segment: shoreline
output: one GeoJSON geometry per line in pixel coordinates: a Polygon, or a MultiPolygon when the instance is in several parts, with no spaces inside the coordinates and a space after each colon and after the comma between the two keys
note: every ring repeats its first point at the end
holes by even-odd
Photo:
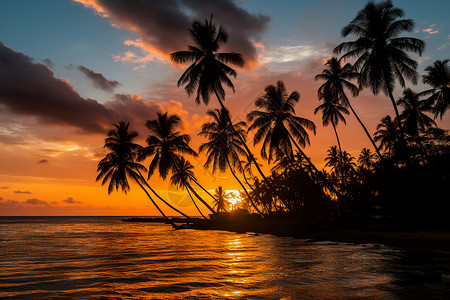
{"type": "MultiPolygon", "coordinates": [[[[272,220],[268,221],[245,221],[241,220],[234,222],[224,222],[199,219],[195,218],[191,220],[180,218],[173,218],[174,222],[182,223],[182,229],[207,230],[219,230],[238,233],[268,234],[281,237],[289,237],[301,239],[362,244],[379,244],[406,249],[419,250],[430,250],[450,252],[450,230],[444,230],[420,229],[400,230],[396,229],[365,226],[366,228],[358,228],[352,225],[353,228],[338,226],[308,226],[304,224],[287,220],[277,222],[272,220]]],[[[135,222],[155,222],[166,223],[165,219],[159,218],[133,218],[122,221],[135,222]]]]}

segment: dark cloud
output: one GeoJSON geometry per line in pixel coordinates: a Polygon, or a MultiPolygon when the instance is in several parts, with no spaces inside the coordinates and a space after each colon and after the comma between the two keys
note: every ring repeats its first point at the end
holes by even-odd
{"type": "Polygon", "coordinates": [[[37,117],[42,123],[49,124],[68,125],[77,127],[87,132],[104,132],[103,124],[111,123],[113,113],[100,104],[96,100],[82,98],[65,79],[55,79],[53,72],[48,69],[45,65],[38,63],[33,63],[31,58],[21,53],[16,52],[0,43],[0,104],[4,105],[13,113],[37,117]]]}
{"type": "Polygon", "coordinates": [[[2,186],[4,187],[0,187],[0,189],[8,189],[10,187],[2,186]]]}
{"type": "Polygon", "coordinates": [[[85,76],[91,80],[95,87],[96,87],[103,90],[108,92],[112,92],[116,87],[120,85],[118,81],[106,79],[101,73],[97,73],[83,66],[78,66],[78,68],[85,76]]]}
{"type": "Polygon", "coordinates": [[[69,197],[66,199],[62,201],[68,204],[83,204],[83,202],[81,201],[76,201],[71,197],[69,197]]]}
{"type": "Polygon", "coordinates": [[[229,42],[226,49],[241,53],[249,62],[257,62],[256,49],[251,40],[259,41],[267,28],[271,17],[260,14],[252,14],[237,5],[236,1],[226,0],[211,0],[207,1],[191,0],[168,0],[134,1],[132,5],[127,0],[97,0],[91,1],[75,0],[95,9],[102,14],[112,19],[113,23],[120,27],[135,31],[151,51],[167,57],[170,52],[186,49],[187,44],[192,43],[188,29],[194,20],[202,21],[209,18],[213,13],[215,23],[224,26],[229,34],[229,42]]]}
{"type": "Polygon", "coordinates": [[[23,202],[24,204],[39,205],[48,205],[48,203],[46,201],[35,198],[31,198],[33,199],[29,199],[23,202]]]}
{"type": "Polygon", "coordinates": [[[32,194],[32,192],[28,191],[24,191],[16,190],[18,191],[14,191],[13,193],[20,194],[32,194]]]}
{"type": "Polygon", "coordinates": [[[49,59],[47,58],[42,60],[44,63],[46,65],[50,68],[52,69],[55,65],[54,65],[53,61],[49,60],[51,59],[49,59]]]}
{"type": "Polygon", "coordinates": [[[50,162],[46,159],[41,159],[43,160],[38,161],[38,164],[44,164],[50,162]]]}
{"type": "Polygon", "coordinates": [[[3,199],[3,197],[0,197],[0,201],[4,200],[3,199]]]}

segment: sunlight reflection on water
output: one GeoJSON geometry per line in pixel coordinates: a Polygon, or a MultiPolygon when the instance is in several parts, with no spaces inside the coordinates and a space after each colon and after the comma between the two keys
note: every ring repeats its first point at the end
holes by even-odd
{"type": "Polygon", "coordinates": [[[219,231],[172,230],[170,226],[160,224],[121,222],[119,218],[0,218],[0,298],[43,299],[56,298],[89,299],[140,299],[144,298],[161,299],[305,299],[450,299],[450,259],[448,253],[428,252],[413,252],[376,245],[361,245],[327,242],[317,242],[264,235],[239,234],[219,231]]]}

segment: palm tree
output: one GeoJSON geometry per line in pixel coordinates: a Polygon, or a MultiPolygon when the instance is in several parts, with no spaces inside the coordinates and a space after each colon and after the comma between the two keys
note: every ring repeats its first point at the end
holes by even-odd
{"type": "Polygon", "coordinates": [[[318,95],[319,99],[323,99],[327,95],[331,94],[336,100],[341,102],[342,106],[349,107],[355,117],[367,135],[379,157],[381,158],[381,154],[363,122],[361,120],[353,108],[345,92],[345,88],[349,90],[355,98],[359,93],[359,89],[349,80],[358,79],[359,75],[350,63],[347,63],[343,66],[341,66],[341,61],[334,57],[333,57],[326,62],[325,67],[321,74],[316,75],[315,80],[326,80],[318,89],[318,95]]]}
{"type": "Polygon", "coordinates": [[[132,142],[139,134],[134,131],[129,131],[129,123],[121,122],[117,124],[113,124],[114,128],[108,132],[104,147],[110,151],[107,154],[98,164],[97,172],[99,173],[95,181],[102,180],[102,186],[109,180],[108,195],[115,189],[118,191],[120,187],[125,194],[130,189],[128,177],[136,182],[144,191],[153,204],[167,221],[171,223],[174,228],[178,228],[164,213],[152,198],[143,185],[145,181],[140,171],[146,171],[145,167],[135,161],[139,151],[143,148],[139,145],[132,142]]]}
{"type": "Polygon", "coordinates": [[[343,114],[349,114],[348,110],[344,107],[340,105],[337,97],[333,97],[333,94],[329,91],[324,91],[325,94],[322,99],[325,101],[314,110],[314,114],[316,114],[320,111],[322,111],[322,122],[324,126],[328,126],[331,123],[333,127],[336,137],[339,149],[339,152],[342,156],[342,150],[338,134],[336,127],[339,121],[341,121],[346,124],[345,118],[344,118],[343,114]]]}
{"type": "Polygon", "coordinates": [[[428,116],[424,113],[430,111],[431,109],[427,100],[419,100],[420,95],[414,92],[409,88],[404,90],[403,95],[397,102],[397,105],[402,106],[403,110],[400,115],[405,132],[406,133],[412,136],[418,136],[419,132],[423,132],[429,127],[433,126],[437,126],[433,119],[428,116]]]}
{"type": "Polygon", "coordinates": [[[215,212],[198,194],[192,187],[190,183],[192,180],[192,178],[195,178],[192,164],[183,157],[179,157],[178,162],[177,160],[176,166],[172,172],[172,175],[170,179],[171,184],[176,186],[177,188],[186,189],[190,197],[198,211],[201,214],[203,218],[207,219],[197,205],[194,199],[191,194],[191,192],[203,203],[214,213],[215,212]]]}
{"type": "Polygon", "coordinates": [[[389,115],[388,115],[381,119],[381,123],[377,125],[377,130],[374,134],[374,139],[376,142],[380,142],[380,149],[384,149],[385,153],[387,151],[389,155],[393,152],[396,152],[398,149],[398,130],[397,126],[389,115]]]}
{"type": "Polygon", "coordinates": [[[348,25],[341,30],[342,37],[346,37],[351,34],[357,37],[356,41],[343,42],[334,49],[335,53],[345,52],[342,58],[356,58],[354,66],[360,73],[358,80],[360,87],[369,87],[375,95],[382,91],[389,97],[394,108],[397,122],[401,137],[400,147],[406,152],[405,139],[396,103],[393,94],[394,86],[397,80],[404,89],[405,85],[405,78],[411,80],[415,85],[417,81],[417,74],[416,70],[418,63],[409,57],[406,51],[422,54],[425,44],[422,40],[409,37],[399,37],[403,31],[411,32],[414,26],[413,19],[400,19],[404,14],[403,10],[393,7],[391,0],[381,2],[377,3],[372,1],[367,4],[348,25]]]}
{"type": "MultiPolygon", "coordinates": [[[[189,96],[196,93],[195,101],[199,104],[201,99],[206,106],[209,103],[210,95],[214,93],[222,109],[226,110],[223,102],[225,99],[225,92],[222,86],[223,83],[234,91],[234,86],[228,76],[237,77],[236,71],[225,64],[231,64],[240,67],[244,66],[245,62],[241,55],[235,52],[225,53],[219,53],[218,51],[221,45],[227,42],[228,36],[224,28],[220,26],[218,32],[212,20],[212,16],[209,22],[207,19],[203,24],[197,21],[193,22],[192,26],[189,30],[194,41],[194,45],[190,45],[188,51],[180,51],[171,53],[171,58],[174,63],[182,63],[193,62],[181,76],[177,83],[178,87],[185,84],[185,89],[189,96]]],[[[237,133],[237,139],[239,139],[263,179],[267,182],[268,181],[250,150],[245,142],[245,137],[237,133]]],[[[232,122],[227,114],[228,122],[231,126],[232,122]]],[[[233,126],[230,127],[234,130],[233,126]]]]}
{"type": "Polygon", "coordinates": [[[300,95],[296,90],[288,96],[283,81],[278,81],[276,86],[272,85],[266,86],[264,94],[255,100],[255,105],[262,110],[257,110],[250,112],[247,116],[248,120],[253,122],[248,129],[248,131],[257,129],[253,139],[254,145],[263,142],[261,150],[261,156],[270,162],[275,155],[279,156],[286,155],[292,158],[293,154],[292,144],[293,142],[297,149],[307,160],[310,166],[313,167],[312,163],[300,148],[309,144],[309,136],[306,130],[311,130],[315,134],[316,127],[314,123],[308,119],[295,116],[295,112],[294,105],[300,100],[300,95]]]}
{"type": "Polygon", "coordinates": [[[327,151],[327,155],[325,159],[326,164],[325,165],[326,167],[330,167],[333,173],[337,174],[340,169],[342,168],[341,151],[338,151],[337,147],[336,146],[332,146],[327,151]]]}
{"type": "Polygon", "coordinates": [[[358,158],[358,162],[362,168],[366,169],[367,170],[371,170],[373,167],[375,163],[375,154],[371,153],[370,149],[366,148],[363,148],[358,158]]]}
{"type": "Polygon", "coordinates": [[[219,186],[215,191],[215,198],[217,199],[214,204],[214,206],[217,210],[217,212],[227,212],[229,203],[227,200],[229,196],[222,188],[222,186],[219,186]]]}
{"type": "Polygon", "coordinates": [[[450,107],[450,66],[448,65],[449,61],[448,59],[442,61],[438,60],[434,62],[432,66],[429,66],[424,69],[428,74],[422,76],[423,80],[423,83],[431,85],[432,89],[419,93],[422,95],[431,95],[428,99],[430,103],[434,104],[434,109],[435,117],[440,116],[441,120],[445,113],[450,107]]]}
{"type": "MultiPolygon", "coordinates": [[[[201,145],[198,152],[206,151],[207,159],[205,163],[205,167],[209,168],[212,164],[212,171],[214,174],[217,170],[224,172],[228,168],[236,180],[241,186],[246,194],[248,194],[247,188],[243,184],[234,172],[234,168],[242,171],[242,167],[239,155],[247,155],[246,151],[242,148],[243,144],[238,136],[245,136],[245,132],[244,127],[246,126],[245,122],[239,122],[235,124],[229,125],[229,112],[225,109],[222,108],[221,110],[217,109],[213,111],[208,111],[207,113],[213,120],[202,125],[202,131],[198,134],[206,137],[209,141],[201,145]]],[[[252,200],[251,196],[247,195],[250,200],[252,200]]],[[[254,205],[257,210],[256,204],[254,205]]]]}
{"type": "MultiPolygon", "coordinates": [[[[179,154],[189,154],[197,157],[197,153],[189,146],[190,137],[186,134],[182,134],[175,129],[181,120],[179,116],[175,115],[169,115],[167,112],[163,114],[157,112],[157,118],[146,122],[146,127],[151,131],[146,140],[147,146],[142,149],[138,158],[140,160],[145,160],[148,156],[153,156],[148,169],[148,180],[157,168],[161,177],[165,179],[170,171],[174,171],[179,158],[179,154]]],[[[149,186],[149,187],[156,196],[170,206],[167,202],[156,193],[156,191],[149,186]]],[[[204,201],[205,206],[212,210],[210,206],[204,201]]]]}

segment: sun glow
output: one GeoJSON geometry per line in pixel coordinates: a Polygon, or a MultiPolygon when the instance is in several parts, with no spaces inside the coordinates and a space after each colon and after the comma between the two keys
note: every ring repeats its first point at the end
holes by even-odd
{"type": "Polygon", "coordinates": [[[233,210],[239,208],[240,204],[241,204],[243,199],[241,198],[240,193],[238,190],[229,190],[227,191],[228,197],[228,199],[227,199],[230,204],[230,209],[233,210]]]}

